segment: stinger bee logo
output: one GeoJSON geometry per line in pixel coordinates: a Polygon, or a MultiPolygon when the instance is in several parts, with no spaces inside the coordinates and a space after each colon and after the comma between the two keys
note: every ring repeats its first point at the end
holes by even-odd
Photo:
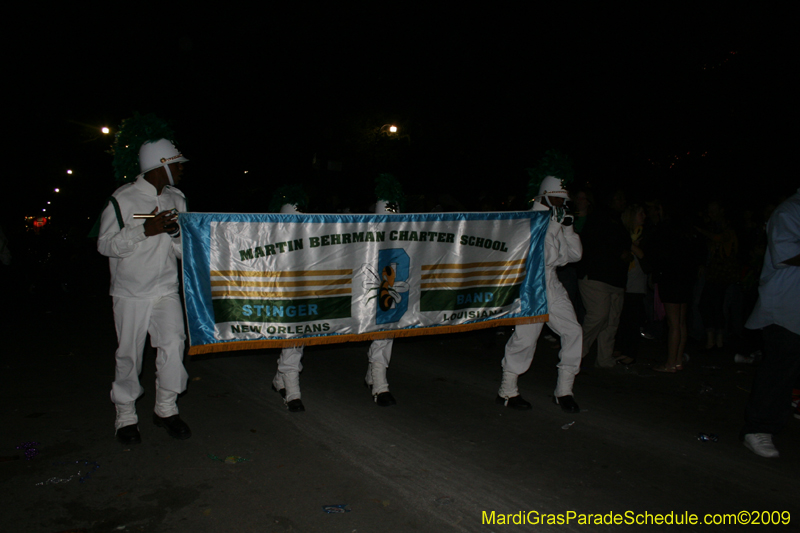
{"type": "Polygon", "coordinates": [[[376,324],[383,324],[397,322],[404,315],[408,308],[409,275],[410,259],[407,253],[402,249],[380,250],[379,254],[378,269],[366,264],[361,267],[365,278],[363,285],[367,290],[366,303],[377,299],[376,324]]]}

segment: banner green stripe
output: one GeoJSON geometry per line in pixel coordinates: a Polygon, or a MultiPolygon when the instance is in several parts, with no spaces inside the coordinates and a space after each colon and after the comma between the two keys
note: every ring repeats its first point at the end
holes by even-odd
{"type": "Polygon", "coordinates": [[[470,308],[501,307],[512,304],[519,296],[521,284],[511,286],[479,287],[469,289],[451,290],[430,290],[421,292],[420,303],[420,312],[457,310],[470,308]]]}
{"type": "Polygon", "coordinates": [[[346,318],[351,317],[351,300],[350,296],[287,300],[230,299],[213,299],[214,318],[216,323],[233,322],[295,323],[346,318]]]}

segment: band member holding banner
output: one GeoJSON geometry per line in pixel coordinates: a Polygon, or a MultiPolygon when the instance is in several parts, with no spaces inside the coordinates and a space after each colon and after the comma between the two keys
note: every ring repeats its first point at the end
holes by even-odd
{"type": "Polygon", "coordinates": [[[180,440],[191,437],[191,431],[178,415],[177,396],[186,389],[188,375],[183,365],[185,334],[181,301],[178,293],[179,285],[177,262],[182,253],[177,214],[186,210],[185,196],[175,186],[180,181],[183,171],[182,164],[187,161],[170,140],[175,137],[167,125],[152,114],[143,116],[136,114],[124,122],[114,144],[114,164],[118,181],[127,182],[114,192],[101,216],[98,238],[98,251],[109,258],[114,317],[119,346],[116,352],[116,369],[110,397],[116,408],[116,439],[126,445],[141,443],[135,402],[144,393],[138,378],[141,371],[144,346],[149,332],[152,346],[157,350],[155,407],[153,418],[155,425],[166,428],[169,435],[180,440]]]}
{"type": "MultiPolygon", "coordinates": [[[[396,400],[390,392],[386,376],[387,371],[391,358],[393,343],[393,338],[373,340],[368,351],[368,368],[364,383],[371,387],[373,398],[377,405],[385,407],[396,405],[396,400]]],[[[390,174],[381,174],[376,181],[376,191],[377,201],[375,205],[375,214],[382,214],[399,213],[401,204],[404,200],[404,196],[400,182],[390,174]]],[[[389,272],[381,272],[382,282],[388,282],[393,273],[389,272]]]]}
{"type": "MultiPolygon", "coordinates": [[[[277,361],[278,366],[277,372],[272,382],[272,389],[280,393],[290,412],[301,412],[305,411],[301,398],[299,382],[299,375],[302,370],[303,345],[283,348],[277,361]]],[[[285,186],[278,189],[271,200],[271,211],[277,211],[282,214],[302,214],[307,204],[307,196],[300,186],[285,186]]]]}
{"type": "MultiPolygon", "coordinates": [[[[550,211],[551,215],[545,239],[545,276],[549,319],[548,327],[561,338],[560,361],[558,365],[558,377],[553,399],[565,412],[576,413],[581,411],[572,394],[573,382],[580,369],[582,345],[582,330],[566,291],[558,279],[555,268],[571,262],[579,261],[582,255],[581,239],[572,227],[573,217],[567,213],[564,203],[570,199],[565,185],[572,181],[573,175],[570,162],[565,156],[554,151],[548,151],[538,167],[530,170],[529,197],[535,193],[532,211],[550,211]]],[[[526,372],[532,363],[537,341],[544,323],[516,325],[514,333],[506,345],[502,366],[503,370],[501,386],[496,401],[514,409],[523,410],[531,409],[532,405],[521,397],[517,387],[518,376],[526,372]]]]}
{"type": "MultiPolygon", "coordinates": [[[[283,348],[278,361],[278,370],[272,382],[272,388],[281,394],[290,412],[301,412],[305,410],[301,397],[299,382],[299,375],[302,370],[303,345],[283,348]]],[[[386,374],[391,358],[393,338],[373,340],[368,351],[368,368],[364,383],[372,389],[373,398],[377,405],[385,407],[395,405],[396,401],[389,390],[386,374]]],[[[398,213],[402,193],[398,183],[391,175],[383,174],[378,179],[376,191],[378,198],[375,209],[376,214],[398,213]]],[[[306,205],[306,197],[301,188],[292,186],[279,189],[273,199],[273,211],[280,203],[280,214],[295,214],[302,213],[301,208],[306,205]]]]}

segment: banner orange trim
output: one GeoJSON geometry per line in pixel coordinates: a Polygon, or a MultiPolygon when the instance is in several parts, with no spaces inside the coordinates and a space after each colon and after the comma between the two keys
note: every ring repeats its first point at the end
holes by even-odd
{"type": "Polygon", "coordinates": [[[196,346],[191,346],[188,351],[189,355],[198,355],[202,354],[255,349],[264,349],[333,344],[390,338],[399,338],[425,335],[446,334],[504,326],[545,322],[549,321],[549,315],[540,315],[533,317],[524,317],[488,320],[474,323],[451,326],[441,326],[366,333],[360,334],[332,335],[285,340],[262,340],[226,342],[196,346]]]}

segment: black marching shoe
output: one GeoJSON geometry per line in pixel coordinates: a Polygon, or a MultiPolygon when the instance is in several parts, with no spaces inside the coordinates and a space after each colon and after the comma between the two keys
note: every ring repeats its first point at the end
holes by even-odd
{"type": "Polygon", "coordinates": [[[126,426],[119,428],[116,432],[116,437],[117,441],[124,445],[139,444],[141,443],[141,437],[138,428],[136,424],[132,425],[126,426]]]}
{"type": "Polygon", "coordinates": [[[301,399],[295,399],[290,401],[286,404],[289,411],[292,412],[304,412],[305,410],[304,406],[301,399]]]}
{"type": "Polygon", "coordinates": [[[496,404],[502,404],[509,408],[517,410],[532,410],[532,405],[521,397],[521,395],[519,395],[506,399],[498,395],[496,398],[496,404]]]}
{"type": "MultiPolygon", "coordinates": [[[[287,407],[290,412],[304,412],[305,410],[303,403],[300,399],[296,399],[285,403],[287,407]]],[[[285,401],[286,396],[286,392],[285,388],[278,390],[273,383],[272,390],[279,393],[285,401]]]]}
{"type": "Polygon", "coordinates": [[[177,439],[184,440],[191,437],[191,431],[187,424],[181,420],[179,415],[174,415],[169,417],[163,418],[154,413],[153,416],[153,421],[156,426],[165,428],[170,436],[177,439]]]}
{"type": "Polygon", "coordinates": [[[378,406],[385,407],[396,405],[396,400],[388,390],[379,394],[374,397],[375,402],[378,406]]]}
{"type": "Polygon", "coordinates": [[[578,405],[571,394],[566,396],[558,397],[553,396],[553,400],[555,404],[559,405],[564,412],[571,413],[579,413],[580,409],[578,405]]]}

